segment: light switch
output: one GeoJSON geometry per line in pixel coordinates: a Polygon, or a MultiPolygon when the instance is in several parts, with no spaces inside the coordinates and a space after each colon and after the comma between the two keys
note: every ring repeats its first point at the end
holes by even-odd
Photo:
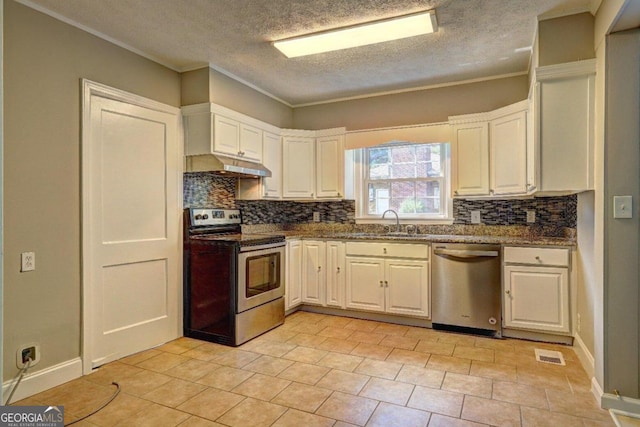
{"type": "Polygon", "coordinates": [[[632,196],[613,196],[614,210],[614,218],[632,218],[632,196]]]}

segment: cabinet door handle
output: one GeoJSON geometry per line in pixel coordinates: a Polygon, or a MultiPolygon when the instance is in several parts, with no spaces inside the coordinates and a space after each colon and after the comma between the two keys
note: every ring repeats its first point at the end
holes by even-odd
{"type": "Polygon", "coordinates": [[[385,287],[389,288],[388,287],[388,281],[384,281],[385,287]]]}
{"type": "Polygon", "coordinates": [[[456,191],[454,191],[454,195],[456,196],[460,194],[459,193],[456,189],[456,191]]]}
{"type": "Polygon", "coordinates": [[[321,272],[321,266],[318,266],[317,271],[320,272],[321,272]]]}
{"type": "Polygon", "coordinates": [[[380,281],[380,287],[383,287],[383,281],[380,281]]]}
{"type": "Polygon", "coordinates": [[[340,273],[340,267],[337,267],[337,272],[340,273]]]}
{"type": "Polygon", "coordinates": [[[505,291],[507,295],[510,295],[510,290],[507,290],[505,291]]]}

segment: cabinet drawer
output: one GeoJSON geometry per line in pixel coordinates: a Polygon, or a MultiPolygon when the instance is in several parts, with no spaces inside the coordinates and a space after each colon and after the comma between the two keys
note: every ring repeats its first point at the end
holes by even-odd
{"type": "Polygon", "coordinates": [[[564,266],[569,266],[569,249],[563,249],[537,248],[533,247],[504,247],[504,263],[513,263],[522,264],[541,265],[564,266]]]}
{"type": "Polygon", "coordinates": [[[411,244],[389,243],[352,242],[346,242],[346,251],[347,255],[365,256],[386,257],[413,258],[428,259],[429,246],[425,244],[411,244]]]}

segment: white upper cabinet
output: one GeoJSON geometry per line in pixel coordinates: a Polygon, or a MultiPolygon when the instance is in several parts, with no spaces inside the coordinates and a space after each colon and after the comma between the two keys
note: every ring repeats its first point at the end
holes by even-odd
{"type": "Polygon", "coordinates": [[[489,125],[490,145],[490,194],[494,195],[513,194],[522,194],[527,192],[527,150],[526,127],[526,111],[520,111],[490,121],[489,125]]]}
{"type": "Polygon", "coordinates": [[[537,173],[539,192],[547,193],[576,192],[593,189],[593,163],[595,59],[536,68],[533,96],[536,146],[536,155],[539,166],[537,173]]]}
{"type": "Polygon", "coordinates": [[[460,196],[466,196],[489,195],[489,148],[488,125],[487,121],[473,121],[469,123],[461,123],[453,126],[453,146],[456,165],[455,168],[455,176],[456,188],[453,195],[460,196]]]}
{"type": "Polygon", "coordinates": [[[316,198],[341,198],[344,191],[344,135],[333,135],[331,136],[320,137],[316,139],[316,198]]]}
{"type": "Polygon", "coordinates": [[[209,103],[181,107],[184,120],[185,146],[185,156],[212,154],[216,153],[250,161],[261,162],[263,150],[263,130],[278,134],[279,129],[273,126],[218,105],[209,103]]]}
{"type": "MultiPolygon", "coordinates": [[[[213,144],[212,151],[235,156],[238,155],[239,149],[240,126],[239,122],[220,115],[213,115],[213,144]]],[[[193,122],[189,121],[189,125],[193,126],[193,122]]]]}
{"type": "Polygon", "coordinates": [[[263,131],[255,127],[240,123],[240,136],[238,148],[239,148],[239,155],[243,158],[254,160],[260,162],[262,161],[263,153],[263,131]]]}
{"type": "Polygon", "coordinates": [[[343,197],[344,191],[344,128],[337,128],[317,131],[293,130],[283,130],[283,199],[339,199],[343,197]]]}
{"type": "Polygon", "coordinates": [[[279,199],[282,195],[282,145],[280,136],[267,132],[263,132],[263,163],[271,172],[273,176],[263,178],[262,182],[263,186],[263,197],[270,199],[279,199]]]}
{"type": "Polygon", "coordinates": [[[297,136],[285,136],[283,139],[283,198],[313,198],[315,193],[315,138],[311,137],[297,136]]]}
{"type": "Polygon", "coordinates": [[[449,117],[453,132],[452,139],[454,147],[454,196],[492,196],[525,194],[527,190],[527,127],[526,115],[528,104],[526,100],[488,113],[449,117]]]}

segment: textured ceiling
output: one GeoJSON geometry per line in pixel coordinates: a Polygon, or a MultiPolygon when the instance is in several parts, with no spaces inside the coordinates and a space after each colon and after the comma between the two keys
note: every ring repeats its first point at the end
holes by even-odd
{"type": "Polygon", "coordinates": [[[252,0],[23,0],[25,4],[51,12],[92,30],[179,71],[189,70],[209,65],[256,87],[292,106],[354,96],[525,72],[529,63],[537,15],[589,10],[595,0],[252,0]],[[439,31],[433,34],[346,50],[298,58],[288,59],[269,44],[272,40],[429,9],[436,8],[439,31]]]}

